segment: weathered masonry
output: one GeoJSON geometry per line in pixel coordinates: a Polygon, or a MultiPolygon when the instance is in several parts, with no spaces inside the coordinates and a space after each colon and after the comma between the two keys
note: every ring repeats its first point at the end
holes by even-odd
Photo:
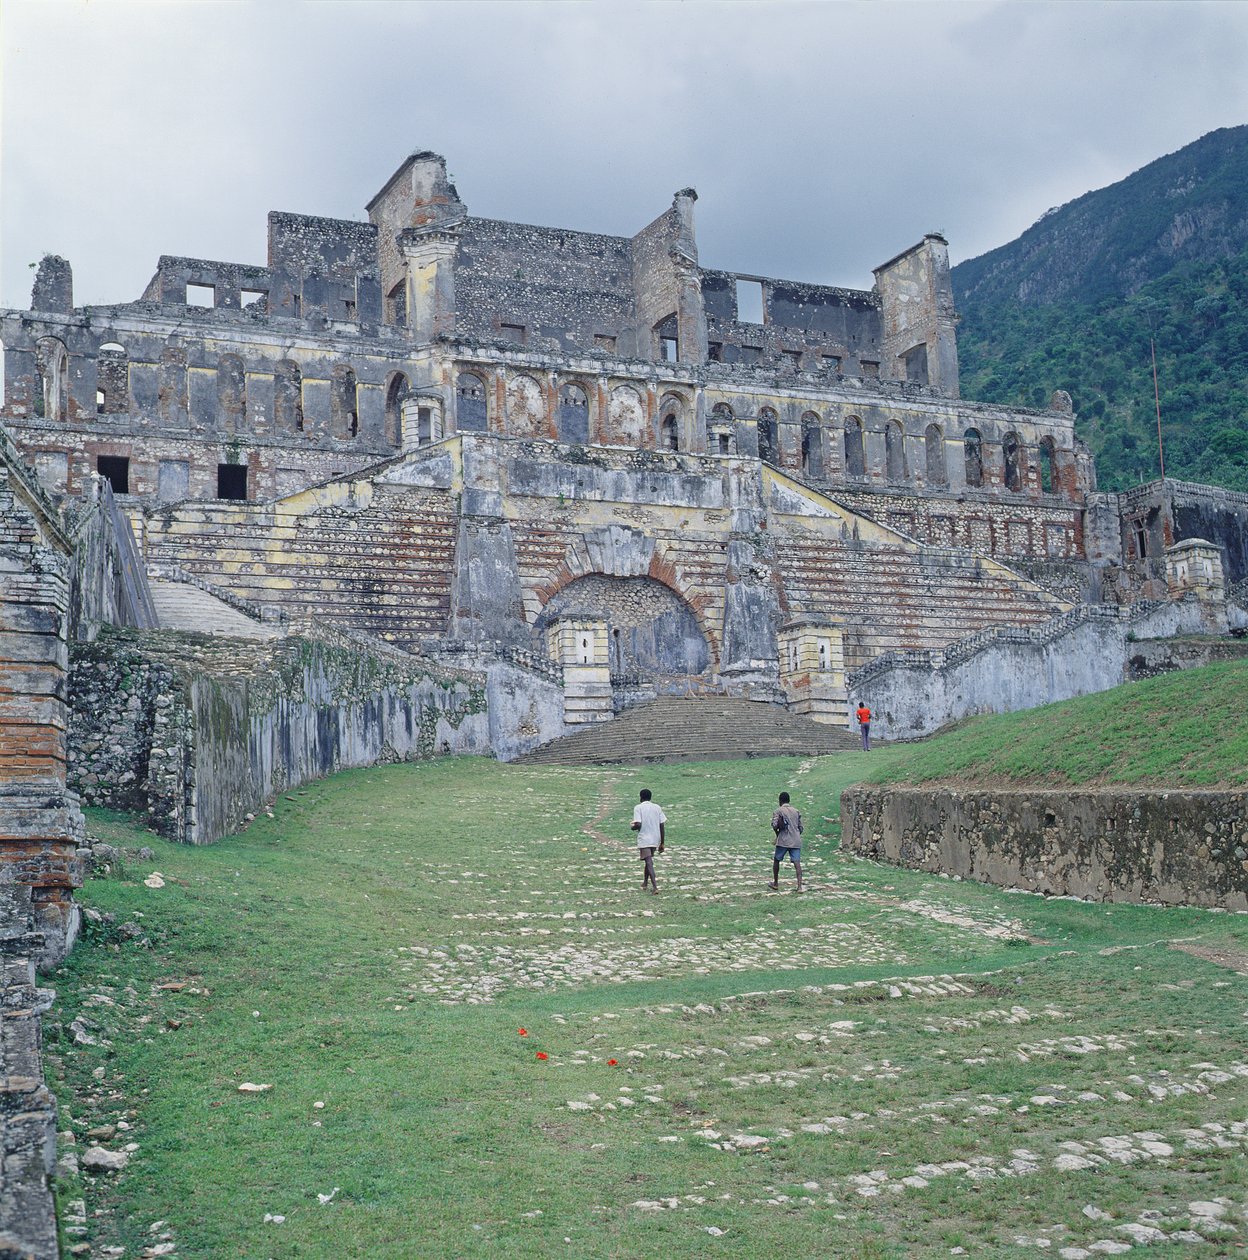
{"type": "MultiPolygon", "coordinates": [[[[74,497],[101,475],[131,518],[146,562],[173,566],[229,594],[474,669],[525,660],[536,684],[563,683],[563,719],[575,725],[666,690],[711,689],[779,700],[822,721],[845,722],[850,682],[883,653],[938,653],[973,634],[1040,626],[1079,603],[1164,597],[1165,549],[1193,534],[1156,524],[1148,502],[1097,494],[1091,456],[1075,435],[1072,401],[1059,390],[1046,411],[1012,410],[961,399],[947,244],[933,233],[876,269],[871,290],[852,290],[705,268],[698,257],[693,189],[630,238],[471,216],[436,153],[408,157],[367,205],[367,222],[271,213],[264,266],[165,256],[138,301],[76,308],[69,263],[49,256],[38,267],[30,311],[0,313],[4,358],[3,421],[49,493],[74,497]]],[[[1216,537],[1228,573],[1239,572],[1224,543],[1248,514],[1233,504],[1216,537]]],[[[550,713],[525,728],[551,730],[550,713]]]]}

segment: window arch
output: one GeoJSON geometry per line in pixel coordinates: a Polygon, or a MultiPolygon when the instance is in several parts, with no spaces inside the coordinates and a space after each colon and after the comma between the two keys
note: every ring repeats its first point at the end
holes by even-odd
{"type": "Polygon", "coordinates": [[[1056,451],[1054,439],[1049,435],[1040,442],[1040,476],[1042,493],[1056,493],[1056,451]]]}
{"type": "Polygon", "coordinates": [[[57,338],[41,338],[36,344],[36,376],[33,403],[35,415],[51,420],[64,421],[68,415],[68,355],[64,345],[57,338]]]}
{"type": "Polygon", "coordinates": [[[728,455],[733,452],[735,431],[735,417],[731,407],[725,403],[718,403],[712,409],[707,422],[707,449],[709,454],[728,455]]]}
{"type": "Polygon", "coordinates": [[[759,459],[774,464],[777,450],[779,416],[771,407],[763,407],[759,412],[757,424],[759,459]]]}
{"type": "Polygon", "coordinates": [[[927,426],[925,434],[926,475],[928,483],[934,485],[944,485],[947,480],[947,472],[943,430],[934,423],[927,426]]]}
{"type": "Polygon", "coordinates": [[[225,355],[219,359],[217,377],[217,392],[218,418],[223,429],[229,434],[242,429],[246,411],[246,382],[245,369],[241,358],[235,355],[225,355]]]}
{"type": "Polygon", "coordinates": [[[456,431],[483,432],[487,430],[487,405],[485,384],[482,378],[470,372],[462,372],[457,376],[456,389],[456,431]]]}
{"type": "Polygon", "coordinates": [[[129,412],[129,379],[127,350],[119,343],[110,341],[99,346],[97,353],[97,372],[96,413],[101,414],[116,414],[129,412]]]}
{"type": "Polygon", "coordinates": [[[968,428],[963,435],[965,466],[965,482],[968,487],[980,487],[983,483],[982,434],[976,428],[968,428]]]}
{"type": "Polygon", "coordinates": [[[344,439],[356,437],[359,433],[358,388],[356,375],[349,365],[339,365],[334,368],[331,386],[331,436],[344,439]]]}
{"type": "Polygon", "coordinates": [[[903,429],[898,421],[892,419],[886,424],[885,434],[886,476],[891,481],[904,481],[907,476],[903,429]]]}
{"type": "Polygon", "coordinates": [[[302,398],[302,380],[300,367],[293,360],[280,360],[275,366],[274,377],[274,414],[276,430],[280,432],[300,432],[304,430],[304,418],[302,398]]]}
{"type": "Polygon", "coordinates": [[[1022,446],[1018,434],[1011,432],[1005,435],[1002,442],[1005,486],[1009,491],[1020,491],[1023,487],[1025,472],[1022,446]]]}
{"type": "Polygon", "coordinates": [[[587,444],[589,440],[589,403],[587,390],[577,383],[569,381],[559,389],[556,425],[558,440],[571,444],[587,444]]]}
{"type": "Polygon", "coordinates": [[[851,416],[846,419],[844,433],[845,470],[848,477],[865,477],[865,465],[862,420],[855,416],[851,416]]]}
{"type": "Polygon", "coordinates": [[[400,445],[402,429],[402,408],[411,388],[407,376],[401,372],[393,372],[387,385],[385,399],[385,437],[388,444],[396,447],[400,445]]]}
{"type": "Polygon", "coordinates": [[[661,399],[659,408],[658,445],[660,450],[677,451],[681,448],[682,424],[685,409],[683,399],[673,394],[668,394],[661,399]]]}
{"type": "Polygon", "coordinates": [[[824,461],[823,432],[820,417],[815,413],[806,411],[801,418],[802,436],[802,469],[805,476],[815,479],[821,479],[824,475],[824,461]]]}

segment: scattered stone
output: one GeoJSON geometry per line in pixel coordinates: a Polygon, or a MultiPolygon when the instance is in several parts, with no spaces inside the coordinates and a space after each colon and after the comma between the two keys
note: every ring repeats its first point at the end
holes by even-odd
{"type": "Polygon", "coordinates": [[[260,1084],[249,1082],[244,1082],[238,1086],[238,1092],[247,1093],[258,1093],[270,1090],[274,1087],[269,1083],[260,1084]]]}
{"type": "Polygon", "coordinates": [[[111,1151],[99,1146],[91,1146],[82,1157],[82,1166],[85,1171],[99,1173],[120,1171],[126,1167],[129,1161],[129,1153],[122,1151],[111,1151]]]}

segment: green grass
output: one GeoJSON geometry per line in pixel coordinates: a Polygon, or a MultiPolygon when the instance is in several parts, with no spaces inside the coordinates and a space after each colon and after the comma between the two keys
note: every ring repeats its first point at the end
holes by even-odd
{"type": "Polygon", "coordinates": [[[127,1170],[111,1178],[66,1177],[59,1200],[85,1199],[92,1255],[120,1245],[131,1258],[167,1233],[180,1257],[770,1257],[790,1252],[855,1257],[1040,1254],[1015,1239],[1047,1237],[1056,1248],[1124,1237],[1115,1228],[1157,1210],[1171,1233],[1185,1224],[1189,1202],[1227,1196],[1234,1241],[1243,1239],[1245,1082],[1245,978],[1168,947],[1177,938],[1248,952],[1248,919],[1196,911],[1044,900],[855,861],[840,854],[834,822],[840,790],[882,759],[900,763],[919,748],[880,753],[625,770],[520,768],[463,758],[353,772],[286,794],[244,834],[198,850],[164,843],[115,816],[91,814],[94,834],[157,855],[87,884],[82,901],[105,914],[52,980],[60,995],[48,1026],[49,1070],[81,1152],[89,1127],[123,1120],[131,1126],[105,1145],[138,1144],[127,1170]],[[770,809],[786,787],[805,816],[809,894],[770,894],[770,809]],[[640,785],[650,785],[668,813],[671,849],[659,862],[660,897],[644,897],[627,823],[640,785]],[[1063,1144],[1126,1136],[1138,1158],[1062,1172],[1063,1144]],[[80,1015],[99,1045],[74,1045],[67,1026],[80,1015]],[[1171,1154],[1144,1152],[1138,1133],[1160,1134],[1171,1154]],[[1089,1203],[1115,1218],[1098,1224],[1081,1212],[1089,1203]],[[263,1094],[239,1094],[242,1081],[271,1084],[263,1094]],[[959,983],[905,980],[955,973],[959,983]]]}
{"type": "Polygon", "coordinates": [[[937,779],[969,779],[1055,785],[1138,784],[1200,788],[1248,783],[1248,661],[1234,661],[1158,676],[1106,691],[1027,711],[974,718],[900,755],[885,759],[871,769],[869,780],[922,782],[937,779]]]}

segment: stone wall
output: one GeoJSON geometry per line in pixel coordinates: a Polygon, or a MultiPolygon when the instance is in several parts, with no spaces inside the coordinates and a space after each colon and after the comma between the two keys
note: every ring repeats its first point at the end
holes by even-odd
{"type": "Polygon", "coordinates": [[[1248,657],[1248,638],[1218,638],[1210,636],[1194,636],[1149,640],[1129,640],[1127,650],[1126,679],[1132,681],[1184,669],[1195,668],[1221,661],[1238,660],[1248,657]]]}
{"type": "Polygon", "coordinates": [[[1207,605],[1191,597],[1177,602],[1120,608],[1112,605],[1084,605],[1029,628],[1005,626],[990,629],[937,651],[889,652],[870,661],[848,678],[851,708],[863,700],[873,711],[873,734],[884,739],[908,739],[930,734],[949,723],[977,713],[1014,711],[1111,688],[1127,680],[1129,658],[1141,648],[1138,640],[1159,639],[1178,634],[1200,634],[1207,628],[1207,605]]]}
{"type": "Polygon", "coordinates": [[[1248,911],[1248,792],[1142,789],[977,789],[935,784],[922,786],[855,786],[841,797],[842,844],[847,853],[907,867],[1042,893],[1104,901],[1185,905],[1248,911]]]}
{"type": "Polygon", "coordinates": [[[450,671],[350,639],[333,642],[300,638],[252,642],[165,631],[141,635],[116,630],[74,650],[71,686],[74,708],[70,732],[70,777],[90,803],[146,814],[159,833],[186,843],[207,843],[233,831],[277,792],[341,769],[447,753],[486,753],[491,745],[484,678],[450,671]]]}
{"type": "Polygon", "coordinates": [[[59,1254],[52,1182],[56,1153],[57,1111],[55,1098],[45,1083],[41,1056],[42,1038],[41,1018],[54,999],[54,991],[37,988],[34,960],[47,952],[42,936],[34,930],[29,888],[0,880],[0,1255],[32,1260],[57,1260],[59,1254]]]}

